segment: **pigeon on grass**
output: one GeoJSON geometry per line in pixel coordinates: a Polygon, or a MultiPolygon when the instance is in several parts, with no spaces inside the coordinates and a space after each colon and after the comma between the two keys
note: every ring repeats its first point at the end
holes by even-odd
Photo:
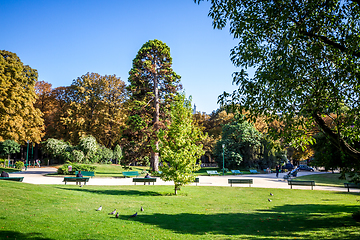
{"type": "Polygon", "coordinates": [[[270,192],[270,196],[273,196],[272,192],[271,194],[270,192]]]}
{"type": "Polygon", "coordinates": [[[140,210],[143,211],[144,211],[143,207],[142,206],[140,210]]]}
{"type": "Polygon", "coordinates": [[[110,213],[108,214],[111,215],[115,215],[116,213],[116,209],[110,213]]]}
{"type": "Polygon", "coordinates": [[[268,198],[268,201],[271,202],[272,200],[268,198]]]}
{"type": "Polygon", "coordinates": [[[101,206],[95,211],[101,211],[102,210],[102,206],[101,206]]]}
{"type": "Polygon", "coordinates": [[[118,214],[117,212],[115,217],[118,218],[119,218],[119,212],[118,214]]]}
{"type": "Polygon", "coordinates": [[[131,217],[136,217],[137,215],[137,211],[136,213],[130,216],[131,217]]]}

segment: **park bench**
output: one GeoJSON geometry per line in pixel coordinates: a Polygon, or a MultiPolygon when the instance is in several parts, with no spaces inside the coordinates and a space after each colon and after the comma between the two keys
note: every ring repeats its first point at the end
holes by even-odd
{"type": "Polygon", "coordinates": [[[76,182],[76,185],[81,184],[81,182],[85,182],[84,183],[85,186],[87,181],[88,182],[89,181],[89,177],[64,177],[63,183],[64,181],[66,186],[67,182],[76,182]]]}
{"type": "MultiPolygon", "coordinates": [[[[95,175],[96,174],[92,171],[81,171],[81,174],[84,176],[90,177],[94,177],[95,175]]],[[[78,173],[78,171],[75,171],[75,175],[79,174],[78,173]]]]}
{"type": "Polygon", "coordinates": [[[289,180],[288,183],[289,186],[290,184],[292,190],[292,186],[295,185],[310,186],[311,186],[312,191],[313,189],[313,188],[315,185],[315,181],[305,181],[293,180],[289,180]]]}
{"type": "Polygon", "coordinates": [[[249,184],[249,186],[250,188],[252,183],[253,185],[253,179],[228,179],[228,183],[231,184],[231,188],[232,186],[232,184],[249,184]]]}
{"type": "Polygon", "coordinates": [[[219,175],[219,174],[216,170],[212,170],[214,171],[207,170],[207,173],[209,176],[214,175],[219,175]]]}
{"type": "Polygon", "coordinates": [[[125,178],[128,177],[136,177],[140,175],[138,171],[125,171],[127,172],[122,172],[122,174],[123,174],[125,178]]]}
{"type": "Polygon", "coordinates": [[[352,188],[360,188],[360,184],[350,183],[344,183],[344,187],[348,189],[348,193],[349,191],[349,189],[352,188]]]}
{"type": "Polygon", "coordinates": [[[241,174],[243,173],[238,170],[231,170],[231,171],[234,175],[241,174]]]}
{"type": "Polygon", "coordinates": [[[250,171],[249,169],[250,173],[255,173],[253,174],[260,173],[258,171],[254,169],[250,169],[250,171]]]}
{"type": "Polygon", "coordinates": [[[133,181],[136,186],[137,181],[138,182],[143,182],[144,184],[145,185],[148,181],[149,185],[151,181],[153,184],[153,186],[156,181],[156,178],[133,178],[133,181]]]}
{"type": "Polygon", "coordinates": [[[0,180],[7,180],[14,181],[18,181],[22,182],[24,177],[0,177],[0,180]]]}
{"type": "Polygon", "coordinates": [[[194,183],[196,183],[196,187],[199,182],[199,178],[195,178],[194,183]]]}

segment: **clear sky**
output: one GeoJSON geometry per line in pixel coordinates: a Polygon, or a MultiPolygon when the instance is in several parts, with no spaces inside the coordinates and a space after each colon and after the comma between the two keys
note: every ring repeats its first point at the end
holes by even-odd
{"type": "Polygon", "coordinates": [[[211,18],[207,16],[210,7],[210,3],[204,2],[199,5],[190,0],[58,0],[0,0],[0,22],[1,26],[0,49],[16,53],[24,64],[38,70],[40,80],[51,83],[53,88],[61,86],[70,86],[73,80],[88,72],[94,72],[103,75],[110,75],[115,74],[128,84],[128,73],[132,66],[132,61],[143,44],[149,40],[158,39],[165,43],[170,47],[173,60],[173,70],[182,77],[181,82],[187,95],[191,95],[198,111],[210,113],[218,108],[217,97],[224,91],[233,91],[237,87],[232,85],[232,72],[239,70],[230,62],[230,51],[237,43],[230,34],[228,29],[221,30],[213,29],[211,18]]]}

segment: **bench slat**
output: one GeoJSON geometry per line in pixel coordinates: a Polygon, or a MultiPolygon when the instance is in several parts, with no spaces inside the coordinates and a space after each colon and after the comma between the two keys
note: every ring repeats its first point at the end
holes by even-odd
{"type": "MultiPolygon", "coordinates": [[[[81,174],[84,176],[89,176],[94,177],[95,175],[95,173],[91,171],[81,171],[81,174]]],[[[75,175],[78,174],[78,171],[75,171],[75,175]]]]}
{"type": "Polygon", "coordinates": [[[150,182],[148,183],[152,182],[154,186],[155,181],[156,183],[156,178],[133,178],[133,182],[134,182],[136,186],[136,182],[144,182],[144,186],[146,182],[150,182]]]}
{"type": "Polygon", "coordinates": [[[130,177],[135,176],[135,177],[140,175],[138,171],[125,171],[127,172],[123,172],[121,173],[125,176],[123,177],[130,177]]]}
{"type": "Polygon", "coordinates": [[[7,180],[14,181],[18,181],[22,182],[24,177],[0,177],[0,180],[7,180]]]}
{"type": "Polygon", "coordinates": [[[88,177],[64,177],[63,183],[64,181],[66,186],[67,182],[76,182],[76,184],[79,182],[84,182],[85,186],[87,181],[88,183],[89,179],[88,177]]]}
{"type": "Polygon", "coordinates": [[[292,190],[292,186],[295,185],[310,186],[311,186],[312,191],[313,189],[313,188],[315,185],[315,181],[305,181],[293,180],[289,180],[288,183],[289,186],[290,184],[292,190]]]}
{"type": "Polygon", "coordinates": [[[348,189],[348,193],[349,191],[349,189],[352,188],[360,188],[360,184],[350,183],[344,183],[344,187],[348,189]]]}
{"type": "Polygon", "coordinates": [[[213,171],[207,170],[207,174],[210,175],[219,175],[219,173],[215,170],[213,171]]]}
{"type": "Polygon", "coordinates": [[[253,179],[228,179],[228,183],[231,184],[231,188],[232,186],[232,184],[249,184],[249,186],[250,188],[252,183],[253,185],[253,179]]]}

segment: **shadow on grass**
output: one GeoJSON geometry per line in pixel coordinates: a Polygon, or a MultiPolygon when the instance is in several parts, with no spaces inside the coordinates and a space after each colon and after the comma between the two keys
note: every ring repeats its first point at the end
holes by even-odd
{"type": "Polygon", "coordinates": [[[206,212],[205,214],[186,213],[174,214],[154,214],[148,215],[144,212],[139,212],[137,217],[132,218],[129,216],[120,216],[121,220],[135,221],[143,223],[145,228],[152,225],[156,225],[164,229],[170,230],[180,234],[207,235],[210,237],[211,235],[246,236],[246,239],[271,238],[286,237],[290,239],[296,238],[301,239],[359,239],[359,233],[360,224],[356,223],[349,215],[344,216],[343,213],[348,213],[357,209],[357,207],[336,205],[307,204],[309,205],[288,205],[276,207],[268,210],[260,210],[254,213],[247,213],[211,214],[206,212]]]}
{"type": "Polygon", "coordinates": [[[152,191],[148,191],[128,190],[107,189],[101,190],[97,189],[79,188],[70,188],[62,187],[58,187],[56,188],[64,190],[77,191],[91,193],[95,194],[114,195],[119,196],[117,195],[132,196],[163,196],[167,194],[162,194],[158,192],[152,191]]]}
{"type": "Polygon", "coordinates": [[[34,233],[26,233],[26,234],[18,232],[12,231],[0,231],[0,239],[13,239],[30,240],[53,240],[52,238],[48,238],[42,237],[42,234],[33,232],[34,233]]]}

